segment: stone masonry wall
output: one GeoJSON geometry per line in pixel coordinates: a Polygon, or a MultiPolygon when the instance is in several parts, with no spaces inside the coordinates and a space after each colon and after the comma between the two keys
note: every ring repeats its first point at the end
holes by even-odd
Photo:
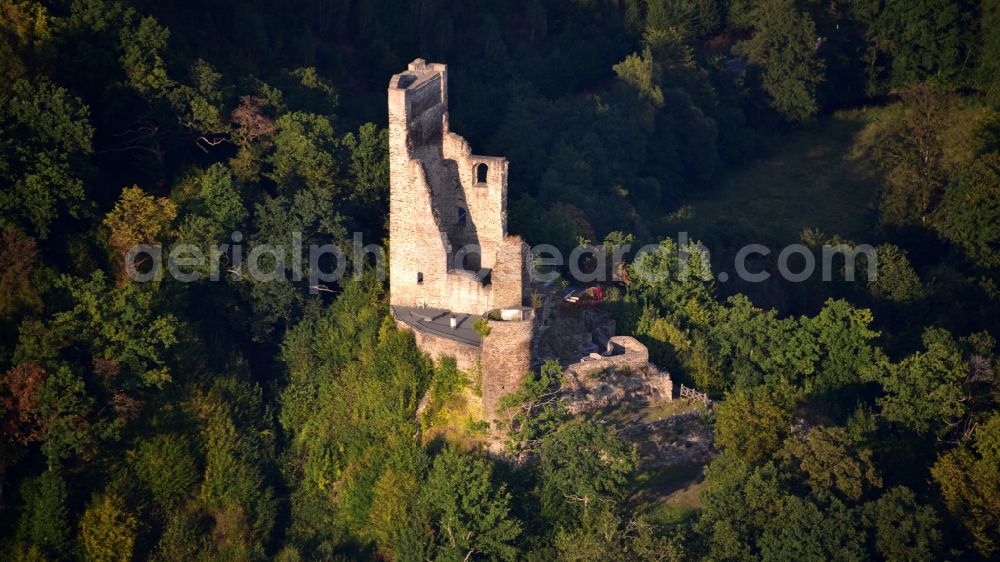
{"type": "Polygon", "coordinates": [[[476,368],[481,360],[482,349],[476,346],[461,343],[451,339],[439,337],[429,333],[413,330],[403,322],[397,320],[396,324],[399,329],[413,332],[418,348],[436,360],[446,357],[454,357],[458,368],[463,371],[470,371],[476,368]]]}
{"type": "MultiPolygon", "coordinates": [[[[436,122],[439,133],[446,102],[446,89],[442,80],[428,83],[431,87],[417,90],[407,89],[416,86],[419,76],[415,73],[394,75],[388,90],[390,182],[390,265],[390,298],[392,303],[408,306],[420,306],[426,295],[440,294],[446,286],[448,243],[443,231],[440,218],[436,215],[424,170],[420,161],[411,159],[410,152],[419,142],[432,140],[436,122]],[[411,116],[412,97],[416,91],[422,92],[420,105],[427,105],[427,99],[436,99],[440,102],[429,108],[424,108],[420,115],[411,116]]],[[[411,64],[410,71],[415,71],[417,67],[411,64]]],[[[437,75],[428,71],[423,74],[437,75]]]]}
{"type": "Polygon", "coordinates": [[[410,186],[421,186],[423,171],[417,162],[407,161],[394,166],[392,175],[393,193],[390,203],[390,293],[392,303],[409,306],[419,306],[426,295],[442,294],[446,285],[447,263],[447,243],[438,227],[431,205],[429,191],[423,188],[398,189],[394,186],[398,183],[410,186]]]}
{"type": "MultiPolygon", "coordinates": [[[[527,249],[520,238],[507,236],[507,160],[501,157],[474,155],[467,141],[448,129],[447,66],[416,60],[403,72],[392,77],[388,90],[390,183],[389,261],[391,305],[414,307],[430,307],[477,315],[502,307],[519,307],[525,303],[527,286],[527,249]],[[460,263],[453,263],[454,253],[463,246],[477,244],[479,252],[460,263]]],[[[489,321],[491,332],[481,348],[415,330],[417,347],[436,358],[454,355],[460,369],[468,370],[482,362],[482,388],[486,420],[494,419],[499,398],[516,389],[523,375],[531,369],[532,319],[518,322],[489,321]]]]}
{"type": "Polygon", "coordinates": [[[627,336],[615,336],[609,339],[609,352],[618,352],[613,355],[605,355],[597,357],[585,357],[581,360],[566,367],[565,372],[577,376],[585,376],[594,372],[613,370],[626,370],[637,371],[646,367],[649,362],[649,356],[647,347],[633,337],[627,336]]]}
{"type": "MultiPolygon", "coordinates": [[[[449,131],[443,138],[442,153],[445,162],[454,162],[459,186],[456,192],[458,196],[450,211],[457,215],[457,209],[461,207],[466,210],[468,217],[468,224],[474,228],[474,237],[458,232],[453,244],[456,248],[472,243],[478,244],[482,249],[482,268],[491,269],[495,266],[497,253],[506,235],[507,178],[508,162],[503,157],[477,156],[472,154],[470,146],[463,137],[449,131]],[[485,165],[487,169],[485,182],[477,182],[476,169],[477,165],[485,165]]],[[[444,126],[447,131],[447,118],[444,126]]]]}
{"type": "Polygon", "coordinates": [[[503,413],[498,411],[498,404],[501,398],[517,389],[524,375],[532,369],[531,347],[534,330],[534,314],[529,312],[524,321],[489,321],[490,333],[484,338],[483,345],[482,364],[483,382],[482,391],[485,419],[492,420],[503,413]]]}
{"type": "Polygon", "coordinates": [[[520,237],[511,237],[507,236],[504,240],[497,253],[497,260],[492,272],[493,298],[493,307],[498,308],[513,308],[526,305],[529,299],[528,290],[530,283],[527,266],[529,249],[520,237]]]}
{"type": "Polygon", "coordinates": [[[389,86],[390,232],[390,300],[394,305],[435,307],[475,314],[483,314],[496,307],[523,304],[524,275],[514,275],[510,269],[525,266],[522,258],[515,264],[502,264],[522,242],[506,235],[507,162],[504,158],[474,155],[464,138],[448,130],[447,91],[447,71],[445,65],[426,63],[419,59],[409,65],[407,71],[393,76],[389,86]],[[463,263],[452,263],[453,253],[468,244],[477,244],[480,250],[463,263]],[[470,274],[462,266],[476,270],[492,270],[502,265],[501,275],[470,274]],[[476,165],[486,165],[484,181],[478,181],[476,165]]]}

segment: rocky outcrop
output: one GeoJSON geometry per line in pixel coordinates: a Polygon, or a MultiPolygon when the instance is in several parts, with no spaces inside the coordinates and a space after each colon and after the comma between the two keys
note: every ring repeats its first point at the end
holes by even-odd
{"type": "Polygon", "coordinates": [[[576,414],[628,403],[633,406],[641,407],[660,402],[672,400],[673,385],[669,374],[660,370],[654,365],[647,362],[641,366],[631,365],[624,367],[620,364],[608,363],[596,360],[586,364],[599,367],[588,371],[580,369],[567,370],[564,374],[561,395],[571,413],[576,414]]]}

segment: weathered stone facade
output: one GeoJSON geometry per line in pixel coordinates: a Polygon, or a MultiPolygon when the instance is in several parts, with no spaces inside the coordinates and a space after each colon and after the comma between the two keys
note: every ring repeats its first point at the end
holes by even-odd
{"type": "Polygon", "coordinates": [[[506,231],[507,179],[508,164],[505,158],[474,155],[465,139],[449,130],[447,98],[447,67],[442,64],[427,64],[418,58],[402,73],[393,76],[388,89],[390,180],[390,291],[392,304],[401,306],[442,308],[474,314],[483,314],[495,308],[523,305],[526,290],[523,241],[518,237],[508,236],[506,231]]]}
{"type": "Polygon", "coordinates": [[[397,320],[397,328],[406,329],[413,331],[417,346],[425,353],[435,358],[450,357],[455,359],[457,368],[463,371],[470,371],[479,367],[479,363],[482,356],[482,347],[460,342],[449,338],[438,336],[428,332],[413,329],[401,321],[397,320]]]}
{"type": "Polygon", "coordinates": [[[513,321],[489,320],[489,335],[483,339],[482,370],[482,393],[484,408],[484,416],[488,419],[495,419],[499,413],[498,405],[501,398],[517,389],[524,375],[532,370],[532,340],[534,332],[534,314],[529,310],[522,319],[513,321]]]}
{"type": "Polygon", "coordinates": [[[576,362],[566,367],[566,373],[581,376],[594,372],[611,370],[620,371],[637,371],[646,367],[649,362],[649,356],[647,347],[633,337],[627,336],[615,336],[610,338],[607,344],[607,348],[604,353],[592,353],[581,358],[576,362]]]}
{"type": "Polygon", "coordinates": [[[390,181],[390,301],[399,326],[414,331],[418,347],[433,357],[454,356],[459,367],[467,370],[481,364],[484,417],[493,420],[500,397],[516,389],[523,375],[531,369],[531,344],[534,327],[533,313],[522,309],[528,295],[528,249],[519,237],[509,236],[506,229],[507,181],[508,164],[505,158],[474,155],[466,140],[449,130],[447,95],[447,66],[416,60],[403,72],[392,77],[388,90],[390,181]],[[489,320],[490,334],[483,339],[469,333],[468,326],[458,326],[498,309],[518,312],[501,314],[508,320],[489,320]]]}
{"type": "Polygon", "coordinates": [[[647,404],[672,400],[673,384],[669,374],[660,371],[650,362],[647,347],[631,336],[614,336],[609,339],[604,353],[592,353],[564,367],[562,393],[571,413],[590,411],[624,402],[643,402],[647,404]]]}

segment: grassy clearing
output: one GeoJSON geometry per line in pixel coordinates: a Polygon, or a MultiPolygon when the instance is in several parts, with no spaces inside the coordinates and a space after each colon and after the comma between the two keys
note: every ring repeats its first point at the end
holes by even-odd
{"type": "Polygon", "coordinates": [[[650,523],[661,525],[674,525],[693,522],[696,518],[699,510],[695,508],[676,505],[664,501],[656,504],[646,512],[650,523]]]}
{"type": "Polygon", "coordinates": [[[681,464],[642,473],[636,479],[636,490],[631,499],[634,504],[641,505],[644,512],[654,524],[674,524],[692,520],[702,506],[698,495],[703,481],[703,464],[681,464]]]}
{"type": "Polygon", "coordinates": [[[653,405],[642,410],[643,415],[642,422],[648,423],[674,416],[697,411],[701,411],[705,409],[704,405],[684,399],[675,399],[669,402],[661,402],[653,405]]]}
{"type": "Polygon", "coordinates": [[[677,399],[667,402],[661,402],[645,407],[639,408],[627,403],[613,405],[595,412],[582,415],[583,418],[601,420],[617,426],[623,426],[629,423],[647,423],[701,409],[700,404],[694,404],[682,399],[677,399]]]}
{"type": "Polygon", "coordinates": [[[723,247],[737,247],[752,242],[788,244],[798,241],[801,230],[809,228],[857,241],[870,237],[876,218],[877,175],[872,165],[854,151],[855,140],[867,123],[876,118],[878,109],[838,113],[807,128],[777,137],[768,155],[724,177],[716,189],[694,195],[689,202],[666,220],[668,232],[686,231],[710,245],[719,244],[723,247]]]}

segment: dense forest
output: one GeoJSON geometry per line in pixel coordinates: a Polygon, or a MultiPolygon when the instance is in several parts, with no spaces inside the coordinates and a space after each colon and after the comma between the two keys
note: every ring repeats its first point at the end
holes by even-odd
{"type": "MultiPolygon", "coordinates": [[[[988,560],[1000,556],[1000,285],[1000,3],[993,0],[508,0],[484,2],[333,0],[0,0],[0,558],[7,560],[695,560],[988,560]],[[718,269],[744,244],[872,243],[878,250],[878,276],[857,281],[729,283],[695,277],[609,286],[603,305],[674,379],[709,393],[717,407],[702,414],[717,453],[696,475],[697,499],[687,507],[660,502],[672,475],[643,470],[636,447],[607,424],[573,415],[550,397],[560,370],[548,362],[513,395],[508,448],[533,459],[519,464],[469,445],[475,440],[414,432],[418,403],[430,395],[432,413],[471,381],[446,361],[434,364],[390,318],[385,284],[371,270],[317,294],[306,280],[275,282],[231,272],[226,252],[212,256],[220,280],[130,282],[123,253],[135,245],[285,244],[292,230],[307,243],[350,246],[355,232],[374,244],[386,238],[388,179],[386,89],[389,78],[416,57],[449,64],[451,123],[480,152],[510,159],[510,229],[533,244],[659,244],[629,266],[676,271],[679,230],[704,243],[718,269]],[[744,188],[750,201],[727,205],[744,188]]],[[[774,254],[757,260],[754,270],[775,271],[774,254]]]]}

